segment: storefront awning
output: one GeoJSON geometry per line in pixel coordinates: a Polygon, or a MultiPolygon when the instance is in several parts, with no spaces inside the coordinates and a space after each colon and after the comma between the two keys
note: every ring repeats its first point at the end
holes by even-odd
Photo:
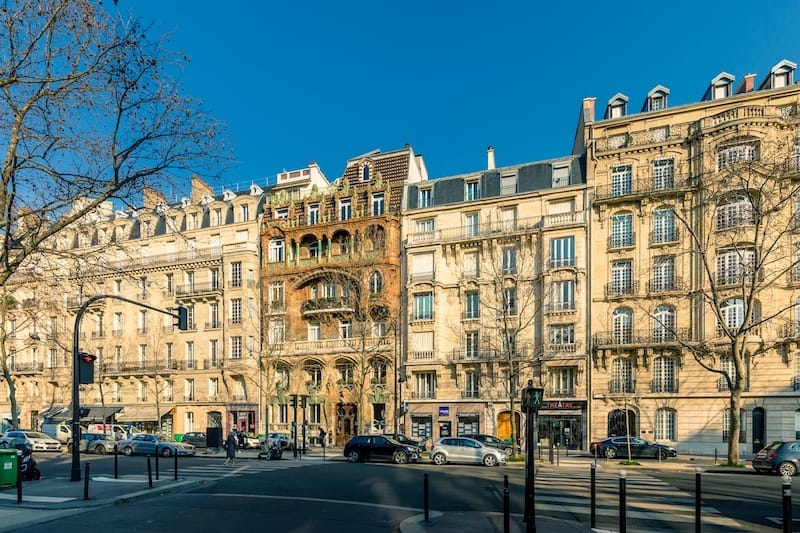
{"type": "Polygon", "coordinates": [[[103,422],[113,415],[121,411],[123,408],[115,407],[89,407],[89,414],[81,418],[81,422],[103,422]]]}
{"type": "Polygon", "coordinates": [[[157,410],[155,406],[126,406],[121,412],[117,414],[116,419],[119,422],[157,422],[160,415],[162,417],[171,412],[175,406],[171,405],[160,405],[157,410]]]}
{"type": "Polygon", "coordinates": [[[71,409],[68,407],[57,407],[53,406],[48,408],[37,415],[37,418],[44,420],[49,420],[54,422],[58,422],[66,420],[71,418],[71,409]]]}

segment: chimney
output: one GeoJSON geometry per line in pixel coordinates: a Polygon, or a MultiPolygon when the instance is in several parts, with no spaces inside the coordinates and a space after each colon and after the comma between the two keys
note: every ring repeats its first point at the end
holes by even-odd
{"type": "Polygon", "coordinates": [[[492,146],[487,147],[487,164],[488,170],[492,170],[496,169],[495,162],[494,150],[492,146]]]}
{"type": "Polygon", "coordinates": [[[745,75],[741,83],[736,92],[737,94],[748,93],[754,91],[754,83],[756,75],[757,74],[751,73],[745,75]]]}
{"type": "Polygon", "coordinates": [[[201,202],[203,196],[213,196],[213,189],[200,178],[196,175],[192,175],[192,203],[197,204],[201,202]]]}
{"type": "Polygon", "coordinates": [[[596,98],[592,97],[588,97],[583,99],[583,122],[586,123],[594,122],[595,118],[595,106],[596,98]]]}
{"type": "Polygon", "coordinates": [[[143,207],[150,209],[154,209],[160,204],[166,204],[168,203],[165,197],[160,192],[149,186],[145,186],[143,190],[143,207]]]}

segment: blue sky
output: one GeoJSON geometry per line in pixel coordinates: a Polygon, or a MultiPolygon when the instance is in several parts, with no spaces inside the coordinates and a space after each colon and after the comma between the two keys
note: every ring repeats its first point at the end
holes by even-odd
{"type": "Polygon", "coordinates": [[[180,75],[189,94],[202,100],[207,109],[229,127],[237,161],[221,182],[228,186],[262,184],[283,170],[300,168],[315,160],[331,181],[342,174],[347,159],[377,148],[387,152],[409,144],[425,159],[431,178],[485,169],[487,146],[494,146],[498,167],[569,154],[582,98],[596,96],[599,118],[608,99],[619,91],[629,96],[631,110],[639,110],[647,92],[658,83],[671,89],[670,106],[699,101],[711,79],[723,70],[735,76],[737,85],[746,73],[756,73],[759,85],[771,67],[785,58],[800,64],[799,1],[787,0],[706,2],[679,0],[661,3],[582,1],[562,2],[448,0],[356,1],[128,0],[118,6],[154,23],[158,32],[171,32],[169,47],[185,52],[192,60],[180,75]]]}

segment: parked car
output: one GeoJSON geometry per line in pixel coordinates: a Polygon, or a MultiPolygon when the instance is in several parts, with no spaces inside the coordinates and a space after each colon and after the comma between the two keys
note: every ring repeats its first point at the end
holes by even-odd
{"type": "Polygon", "coordinates": [[[776,472],[783,476],[794,476],[800,467],[800,441],[795,440],[791,441],[774,441],[754,455],[751,462],[754,470],[759,473],[766,472],[776,472]]]}
{"type": "Polygon", "coordinates": [[[197,448],[207,448],[207,436],[205,432],[188,432],[183,435],[182,442],[187,444],[191,444],[197,448]]]}
{"type": "Polygon", "coordinates": [[[391,438],[399,442],[410,446],[414,446],[418,448],[422,451],[426,451],[426,447],[425,443],[412,439],[408,437],[403,434],[395,433],[385,433],[384,436],[391,438]]]}
{"type": "Polygon", "coordinates": [[[21,449],[20,446],[27,444],[30,445],[33,451],[52,451],[57,452],[61,451],[62,444],[57,440],[41,432],[24,430],[8,430],[0,438],[0,446],[21,449]]]}
{"type": "MultiPolygon", "coordinates": [[[[114,453],[117,448],[117,442],[112,436],[93,433],[86,433],[81,436],[79,443],[79,452],[94,453],[99,454],[114,453]]],[[[67,450],[72,453],[73,442],[71,436],[67,443],[67,450]]]]}
{"type": "Polygon", "coordinates": [[[269,440],[262,439],[259,440],[261,449],[268,449],[272,444],[277,442],[282,450],[293,450],[293,442],[289,434],[276,432],[269,434],[269,440]]]}
{"type": "Polygon", "coordinates": [[[363,435],[352,437],[345,445],[343,454],[351,462],[356,462],[378,460],[390,461],[399,464],[405,464],[409,462],[418,460],[420,456],[420,452],[418,447],[401,443],[391,438],[381,435],[363,435]]]}
{"type": "Polygon", "coordinates": [[[501,450],[483,443],[475,439],[464,437],[444,437],[435,441],[430,452],[430,460],[437,465],[443,465],[449,462],[483,464],[489,467],[507,463],[507,455],[501,450]]]}
{"type": "Polygon", "coordinates": [[[244,433],[241,438],[242,438],[244,443],[243,448],[246,449],[255,449],[259,448],[260,444],[258,438],[252,433],[244,433]]]}
{"type": "Polygon", "coordinates": [[[65,423],[46,423],[42,425],[41,431],[51,437],[65,444],[66,444],[72,435],[71,427],[65,423]]]}
{"type": "Polygon", "coordinates": [[[129,439],[123,440],[118,442],[118,446],[122,453],[128,456],[135,454],[154,455],[157,446],[159,455],[166,457],[172,456],[176,454],[180,456],[193,456],[196,452],[195,448],[192,444],[186,443],[180,443],[173,440],[166,436],[158,437],[152,434],[139,433],[129,439]]]}
{"type": "Polygon", "coordinates": [[[613,437],[594,442],[590,446],[590,451],[597,456],[603,456],[610,459],[618,457],[624,458],[628,458],[628,447],[630,442],[630,454],[631,458],[655,458],[664,460],[670,457],[677,457],[677,450],[670,446],[649,441],[636,437],[621,436],[619,437],[613,437]]]}
{"type": "MultiPolygon", "coordinates": [[[[512,451],[512,444],[506,441],[504,441],[494,436],[486,434],[465,434],[464,437],[471,438],[493,447],[503,450],[506,455],[511,455],[512,451]]],[[[517,453],[521,453],[521,448],[517,445],[517,453]]]]}

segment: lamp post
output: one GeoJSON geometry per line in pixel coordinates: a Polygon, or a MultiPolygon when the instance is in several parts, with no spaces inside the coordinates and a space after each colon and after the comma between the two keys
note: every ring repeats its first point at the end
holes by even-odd
{"type": "Polygon", "coordinates": [[[298,398],[298,394],[290,394],[291,404],[294,410],[293,422],[292,425],[293,447],[293,457],[296,458],[298,457],[297,447],[298,449],[297,428],[297,416],[298,398]]]}
{"type": "Polygon", "coordinates": [[[541,405],[543,394],[543,389],[533,387],[533,381],[529,380],[527,386],[522,392],[522,406],[526,416],[526,451],[525,468],[526,472],[525,483],[525,495],[524,518],[526,525],[526,533],[536,533],[535,512],[535,456],[534,452],[535,444],[535,432],[538,409],[541,405]]]}
{"type": "Polygon", "coordinates": [[[306,439],[307,421],[306,410],[308,403],[309,395],[304,394],[300,396],[303,418],[302,416],[302,454],[305,455],[307,451],[306,448],[306,439]]]}

